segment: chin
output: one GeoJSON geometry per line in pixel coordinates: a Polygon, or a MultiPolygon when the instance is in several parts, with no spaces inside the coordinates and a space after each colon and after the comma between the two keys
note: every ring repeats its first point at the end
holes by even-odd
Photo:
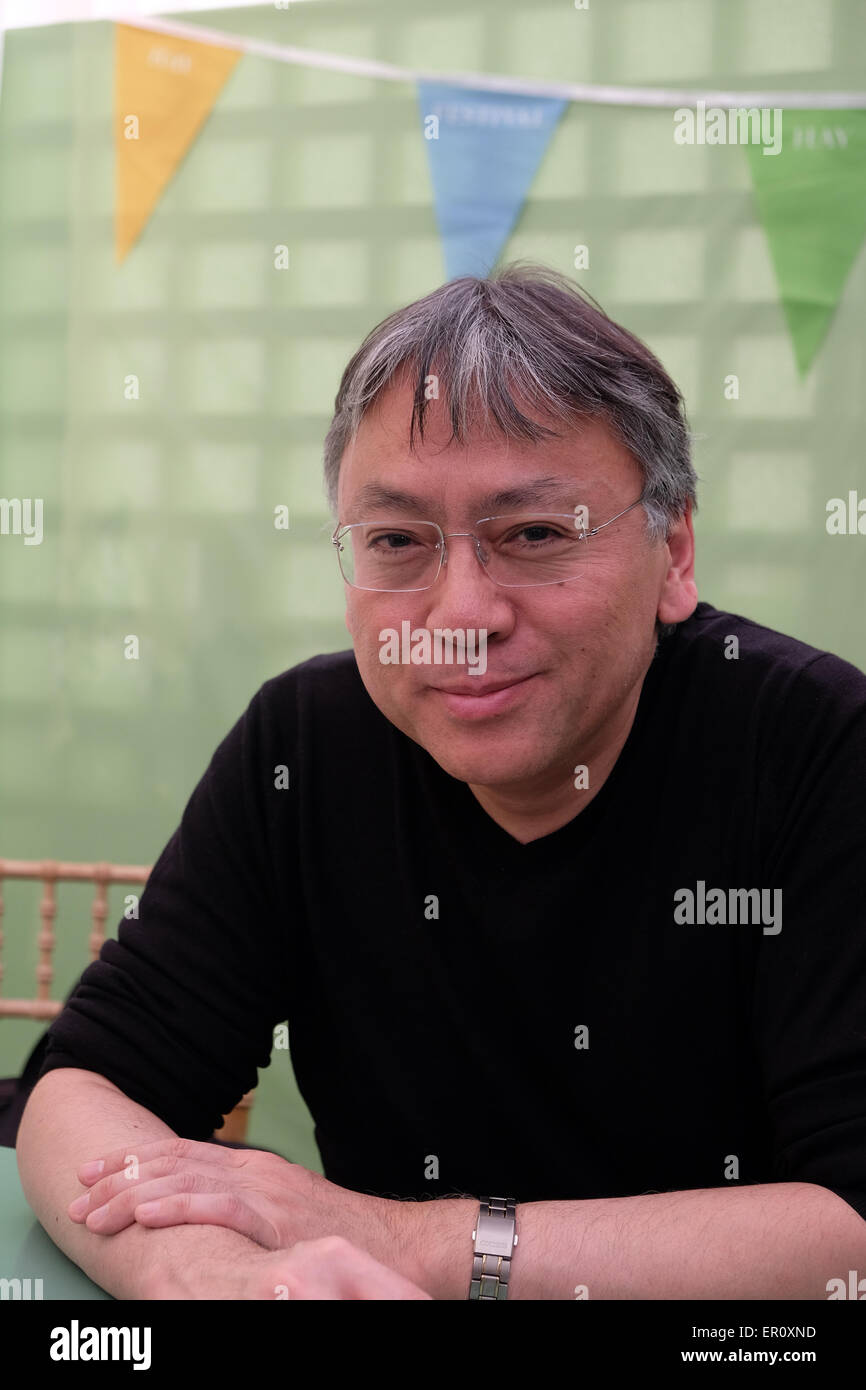
{"type": "Polygon", "coordinates": [[[425,740],[421,738],[417,740],[444,771],[456,779],[473,785],[484,786],[506,785],[521,782],[538,772],[539,760],[537,756],[517,755],[514,749],[491,748],[487,750],[478,747],[477,737],[472,740],[474,746],[460,747],[461,740],[453,739],[446,741],[441,739],[425,740]]]}

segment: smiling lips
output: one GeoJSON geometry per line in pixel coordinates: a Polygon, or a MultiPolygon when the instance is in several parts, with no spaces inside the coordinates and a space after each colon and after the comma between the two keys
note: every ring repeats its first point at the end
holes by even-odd
{"type": "Polygon", "coordinates": [[[488,682],[467,680],[456,685],[445,688],[432,686],[428,687],[439,696],[448,712],[462,719],[479,720],[495,715],[506,710],[521,699],[521,693],[534,677],[530,676],[509,682],[495,681],[488,682]]]}
{"type": "Polygon", "coordinates": [[[466,681],[445,687],[437,686],[430,687],[444,694],[477,697],[483,697],[511,687],[530,678],[524,677],[511,680],[484,682],[486,681],[467,679],[466,681]]]}

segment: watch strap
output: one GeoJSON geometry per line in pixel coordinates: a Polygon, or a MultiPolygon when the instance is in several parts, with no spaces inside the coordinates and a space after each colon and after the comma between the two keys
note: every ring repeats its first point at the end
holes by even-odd
{"type": "Polygon", "coordinates": [[[474,1246],[473,1267],[468,1298],[472,1300],[491,1301],[507,1298],[512,1253],[518,1239],[516,1232],[516,1201],[508,1198],[482,1198],[476,1226],[473,1232],[474,1246]]]}

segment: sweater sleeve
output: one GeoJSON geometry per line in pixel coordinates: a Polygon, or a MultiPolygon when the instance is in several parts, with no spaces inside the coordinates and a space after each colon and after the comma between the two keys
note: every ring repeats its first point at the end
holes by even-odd
{"type": "Polygon", "coordinates": [[[774,774],[775,843],[766,863],[764,887],[781,890],[781,931],[761,935],[753,1013],[773,1146],[775,1180],[813,1183],[835,1192],[866,1220],[866,897],[863,892],[866,855],[866,676],[841,660],[827,654],[804,671],[776,721],[785,731],[788,757],[778,764],[778,745],[772,762],[786,770],[774,774]]]}
{"type": "Polygon", "coordinates": [[[260,691],[220,744],[186,805],[179,825],[160,855],[141,894],[138,920],[121,919],[116,940],[107,940],[48,1031],[48,1050],[40,1074],[64,1066],[96,1071],[164,1121],[182,1138],[207,1139],[246,1091],[257,1085],[257,1068],[269,1066],[274,1026],[287,1016],[286,949],[274,896],[267,813],[277,795],[273,759],[264,756],[260,691]]]}

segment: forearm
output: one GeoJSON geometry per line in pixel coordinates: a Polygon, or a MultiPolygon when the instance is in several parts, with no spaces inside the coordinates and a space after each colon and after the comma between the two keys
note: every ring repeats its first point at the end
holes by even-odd
{"type": "MultiPolygon", "coordinates": [[[[827,1280],[847,1277],[850,1268],[866,1273],[866,1222],[846,1202],[825,1188],[805,1183],[778,1183],[727,1189],[702,1189],[610,1199],[518,1203],[517,1213],[518,1244],[513,1253],[508,1298],[545,1300],[602,1299],[827,1299],[827,1280]]],[[[425,1286],[435,1298],[466,1299],[472,1264],[471,1234],[478,1203],[443,1200],[418,1205],[423,1246],[433,1253],[425,1286]]]]}
{"type": "Polygon", "coordinates": [[[106,1238],[71,1220],[67,1210],[70,1202],[85,1191],[75,1175],[82,1163],[127,1144],[133,1154],[137,1145],[175,1133],[167,1125],[97,1074],[65,1067],[49,1073],[37,1083],[22,1116],[16,1144],[19,1172],[25,1196],[51,1239],[103,1289],[120,1299],[146,1298],[149,1282],[176,1263],[231,1261],[261,1248],[242,1234],[221,1227],[190,1225],[153,1229],[137,1224],[106,1238]]]}

